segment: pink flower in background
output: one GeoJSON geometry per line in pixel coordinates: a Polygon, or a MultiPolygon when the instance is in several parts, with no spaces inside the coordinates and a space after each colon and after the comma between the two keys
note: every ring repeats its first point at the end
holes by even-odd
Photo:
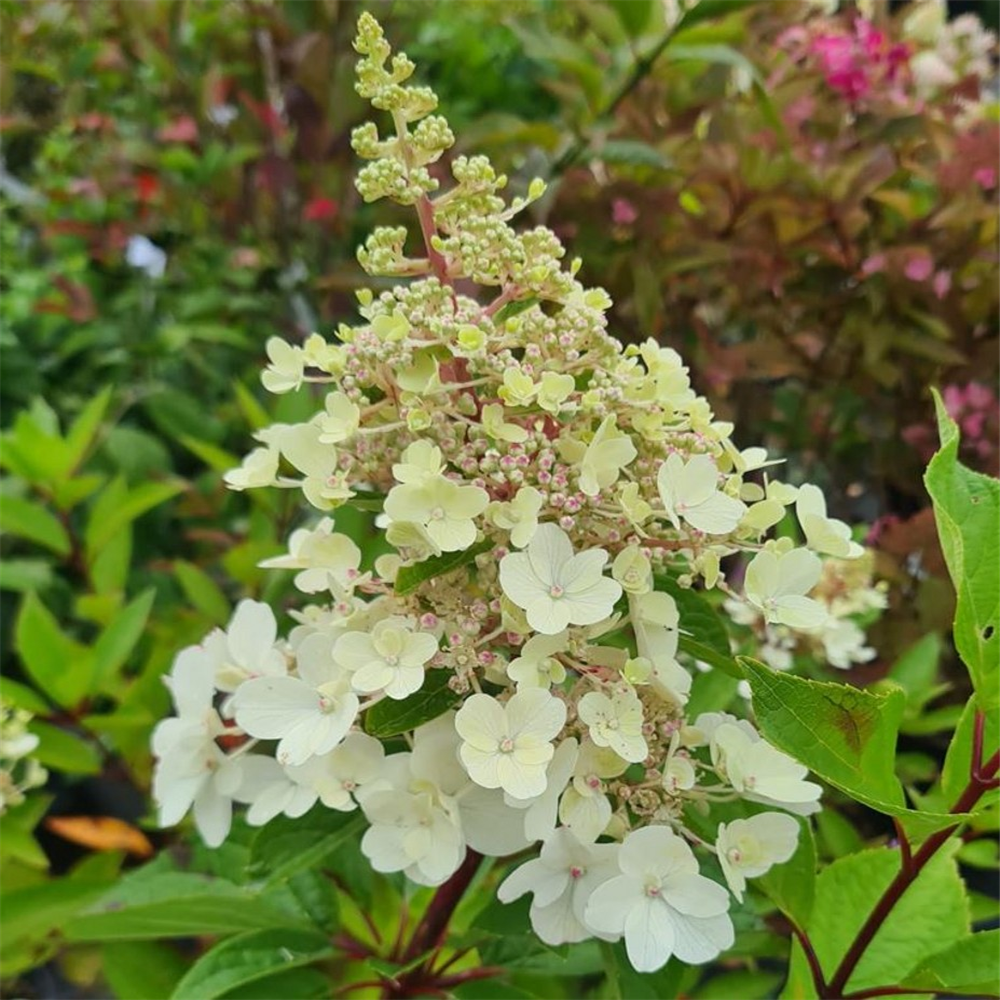
{"type": "MultiPolygon", "coordinates": [[[[961,447],[964,457],[977,456],[976,464],[992,475],[996,475],[998,456],[997,430],[1000,425],[1000,402],[991,387],[975,382],[970,382],[963,386],[956,384],[946,385],[942,391],[942,400],[948,413],[959,424],[962,434],[961,447]]],[[[902,438],[919,453],[923,461],[928,461],[938,447],[938,436],[929,422],[907,426],[902,432],[902,438]]]]}
{"type": "Polygon", "coordinates": [[[923,282],[930,278],[934,270],[934,263],[929,254],[921,253],[913,256],[907,261],[904,267],[904,273],[906,277],[915,282],[923,282]]]}
{"type": "Polygon", "coordinates": [[[612,202],[612,220],[615,225],[631,225],[637,220],[639,212],[632,203],[626,199],[619,197],[615,197],[612,202]]]}
{"type": "Polygon", "coordinates": [[[854,103],[881,94],[897,101],[903,96],[899,88],[901,72],[908,65],[910,53],[908,46],[902,43],[890,43],[885,34],[865,18],[857,17],[850,32],[836,30],[826,31],[814,36],[808,50],[816,59],[828,85],[854,103]]]}
{"type": "Polygon", "coordinates": [[[981,167],[976,169],[973,175],[974,180],[985,190],[989,190],[995,187],[997,183],[997,171],[992,167],[981,167]]]}
{"type": "Polygon", "coordinates": [[[942,270],[937,272],[934,276],[932,284],[934,292],[938,299],[943,299],[948,293],[952,286],[952,277],[951,272],[942,270]]]}

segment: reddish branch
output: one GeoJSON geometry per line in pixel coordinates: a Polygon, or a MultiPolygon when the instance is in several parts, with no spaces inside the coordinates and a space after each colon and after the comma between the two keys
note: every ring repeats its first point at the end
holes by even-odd
{"type": "MultiPolygon", "coordinates": [[[[844,992],[846,984],[886,918],[912,883],[961,824],[957,823],[933,834],[913,853],[905,835],[901,836],[901,865],[899,871],[873,908],[829,982],[825,983],[820,969],[810,963],[817,991],[821,998],[846,998],[850,1000],[862,1000],[867,997],[897,993],[917,993],[922,991],[892,987],[880,987],[849,993],[844,992]]],[[[1000,751],[994,753],[986,763],[982,761],[984,717],[978,712],[975,723],[969,782],[950,812],[954,814],[964,814],[973,808],[985,792],[1000,785],[997,775],[1000,764],[1000,751]]]]}
{"type": "Polygon", "coordinates": [[[452,282],[448,274],[447,263],[441,253],[434,248],[432,241],[437,235],[433,206],[427,196],[423,195],[417,201],[415,206],[429,262],[434,274],[442,284],[450,286],[452,282]]]}

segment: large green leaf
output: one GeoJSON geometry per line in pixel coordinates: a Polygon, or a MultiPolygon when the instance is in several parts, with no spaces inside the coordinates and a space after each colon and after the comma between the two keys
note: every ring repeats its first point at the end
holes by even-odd
{"type": "Polygon", "coordinates": [[[304,816],[295,819],[279,816],[263,827],[257,835],[251,847],[251,863],[253,870],[265,875],[271,881],[285,879],[302,870],[317,867],[342,844],[360,830],[363,821],[357,813],[339,812],[318,804],[304,816]]]}
{"type": "Polygon", "coordinates": [[[811,771],[857,800],[885,814],[903,818],[912,835],[918,840],[933,831],[958,823],[963,817],[909,809],[894,769],[896,740],[906,697],[900,688],[877,694],[838,683],[816,681],[777,672],[750,658],[738,659],[751,686],[755,716],[762,734],[774,745],[807,766],[811,771]]]}
{"type": "Polygon", "coordinates": [[[963,994],[994,996],[1000,995],[1000,966],[997,961],[1000,950],[1000,930],[992,929],[965,937],[920,963],[917,969],[906,976],[902,986],[921,990],[938,992],[950,995],[963,994]]]}
{"type": "Polygon", "coordinates": [[[959,439],[958,427],[948,414],[939,396],[934,393],[941,447],[931,460],[925,475],[925,483],[932,499],[943,551],[957,595],[957,604],[954,631],[955,644],[970,673],[981,707],[985,709],[1000,705],[1000,548],[1000,481],[968,469],[958,461],[959,439]]]}
{"type": "Polygon", "coordinates": [[[471,563],[477,556],[490,550],[494,543],[486,538],[466,550],[445,553],[422,561],[411,566],[403,566],[398,570],[394,585],[395,594],[402,596],[410,593],[426,581],[453,571],[471,563]]]}
{"type": "Polygon", "coordinates": [[[224,941],[199,958],[177,985],[172,995],[173,1000],[214,1000],[225,995],[229,991],[280,972],[306,965],[330,956],[334,953],[328,936],[316,931],[281,929],[253,931],[224,941]]]}
{"type": "Polygon", "coordinates": [[[41,691],[65,708],[75,707],[87,692],[90,677],[89,654],[87,650],[64,633],[54,617],[34,593],[29,593],[22,604],[15,627],[15,647],[28,674],[41,691]]]}
{"type": "Polygon", "coordinates": [[[0,530],[39,544],[62,556],[67,555],[72,548],[69,533],[63,524],[41,504],[20,497],[4,496],[0,500],[0,530]]]}
{"type": "Polygon", "coordinates": [[[440,716],[460,700],[460,696],[447,685],[454,675],[450,670],[433,669],[426,672],[423,685],[420,690],[404,699],[398,700],[385,698],[367,710],[364,717],[364,728],[370,734],[382,740],[413,729],[440,716]]]}
{"type": "MultiPolygon", "coordinates": [[[[969,917],[964,888],[951,851],[943,850],[923,869],[882,923],[846,985],[849,991],[882,985],[895,985],[924,963],[928,954],[934,954],[968,935],[969,917]]],[[[815,903],[806,928],[827,981],[831,978],[871,910],[900,869],[899,851],[880,847],[842,858],[829,865],[817,878],[815,903]]],[[[802,984],[809,982],[803,954],[797,943],[793,947],[789,984],[783,996],[816,996],[802,984]]]]}
{"type": "Polygon", "coordinates": [[[100,941],[133,940],[196,936],[202,934],[226,935],[244,931],[288,926],[291,921],[285,912],[269,904],[258,891],[235,885],[227,880],[180,872],[140,872],[130,878],[126,878],[87,912],[76,917],[66,926],[66,936],[73,941],[100,941]]]}

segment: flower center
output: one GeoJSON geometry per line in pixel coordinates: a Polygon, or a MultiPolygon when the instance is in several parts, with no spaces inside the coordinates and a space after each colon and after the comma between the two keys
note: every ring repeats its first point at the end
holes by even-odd
{"type": "Polygon", "coordinates": [[[505,737],[500,741],[499,746],[500,752],[506,754],[511,753],[514,749],[514,743],[513,739],[509,737],[505,737]]]}
{"type": "Polygon", "coordinates": [[[654,877],[650,877],[646,879],[645,888],[645,893],[648,897],[653,898],[659,897],[661,894],[661,883],[660,879],[654,877]]]}
{"type": "Polygon", "coordinates": [[[558,599],[564,596],[565,593],[564,588],[557,584],[553,584],[549,590],[550,596],[554,599],[558,599]]]}
{"type": "Polygon", "coordinates": [[[432,520],[440,520],[444,519],[445,515],[445,511],[442,506],[437,506],[431,510],[430,515],[432,520]]]}
{"type": "Polygon", "coordinates": [[[334,699],[322,693],[319,697],[319,708],[322,714],[331,714],[336,708],[336,703],[334,699]]]}
{"type": "Polygon", "coordinates": [[[574,865],[569,870],[570,877],[574,879],[579,879],[585,873],[584,869],[578,866],[574,865]]]}

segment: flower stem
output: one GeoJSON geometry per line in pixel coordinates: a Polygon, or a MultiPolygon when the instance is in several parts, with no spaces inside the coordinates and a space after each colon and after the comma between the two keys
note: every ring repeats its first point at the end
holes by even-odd
{"type": "MultiPolygon", "coordinates": [[[[873,939],[896,904],[925,867],[961,824],[957,823],[933,834],[913,853],[908,846],[901,850],[901,864],[898,873],[879,899],[857,934],[825,989],[821,981],[816,983],[820,998],[839,998],[847,996],[844,988],[873,939]]],[[[981,760],[983,723],[981,714],[977,714],[969,782],[950,812],[954,814],[967,813],[989,789],[997,787],[997,773],[1000,766],[1000,751],[994,753],[987,763],[981,760]]]]}

